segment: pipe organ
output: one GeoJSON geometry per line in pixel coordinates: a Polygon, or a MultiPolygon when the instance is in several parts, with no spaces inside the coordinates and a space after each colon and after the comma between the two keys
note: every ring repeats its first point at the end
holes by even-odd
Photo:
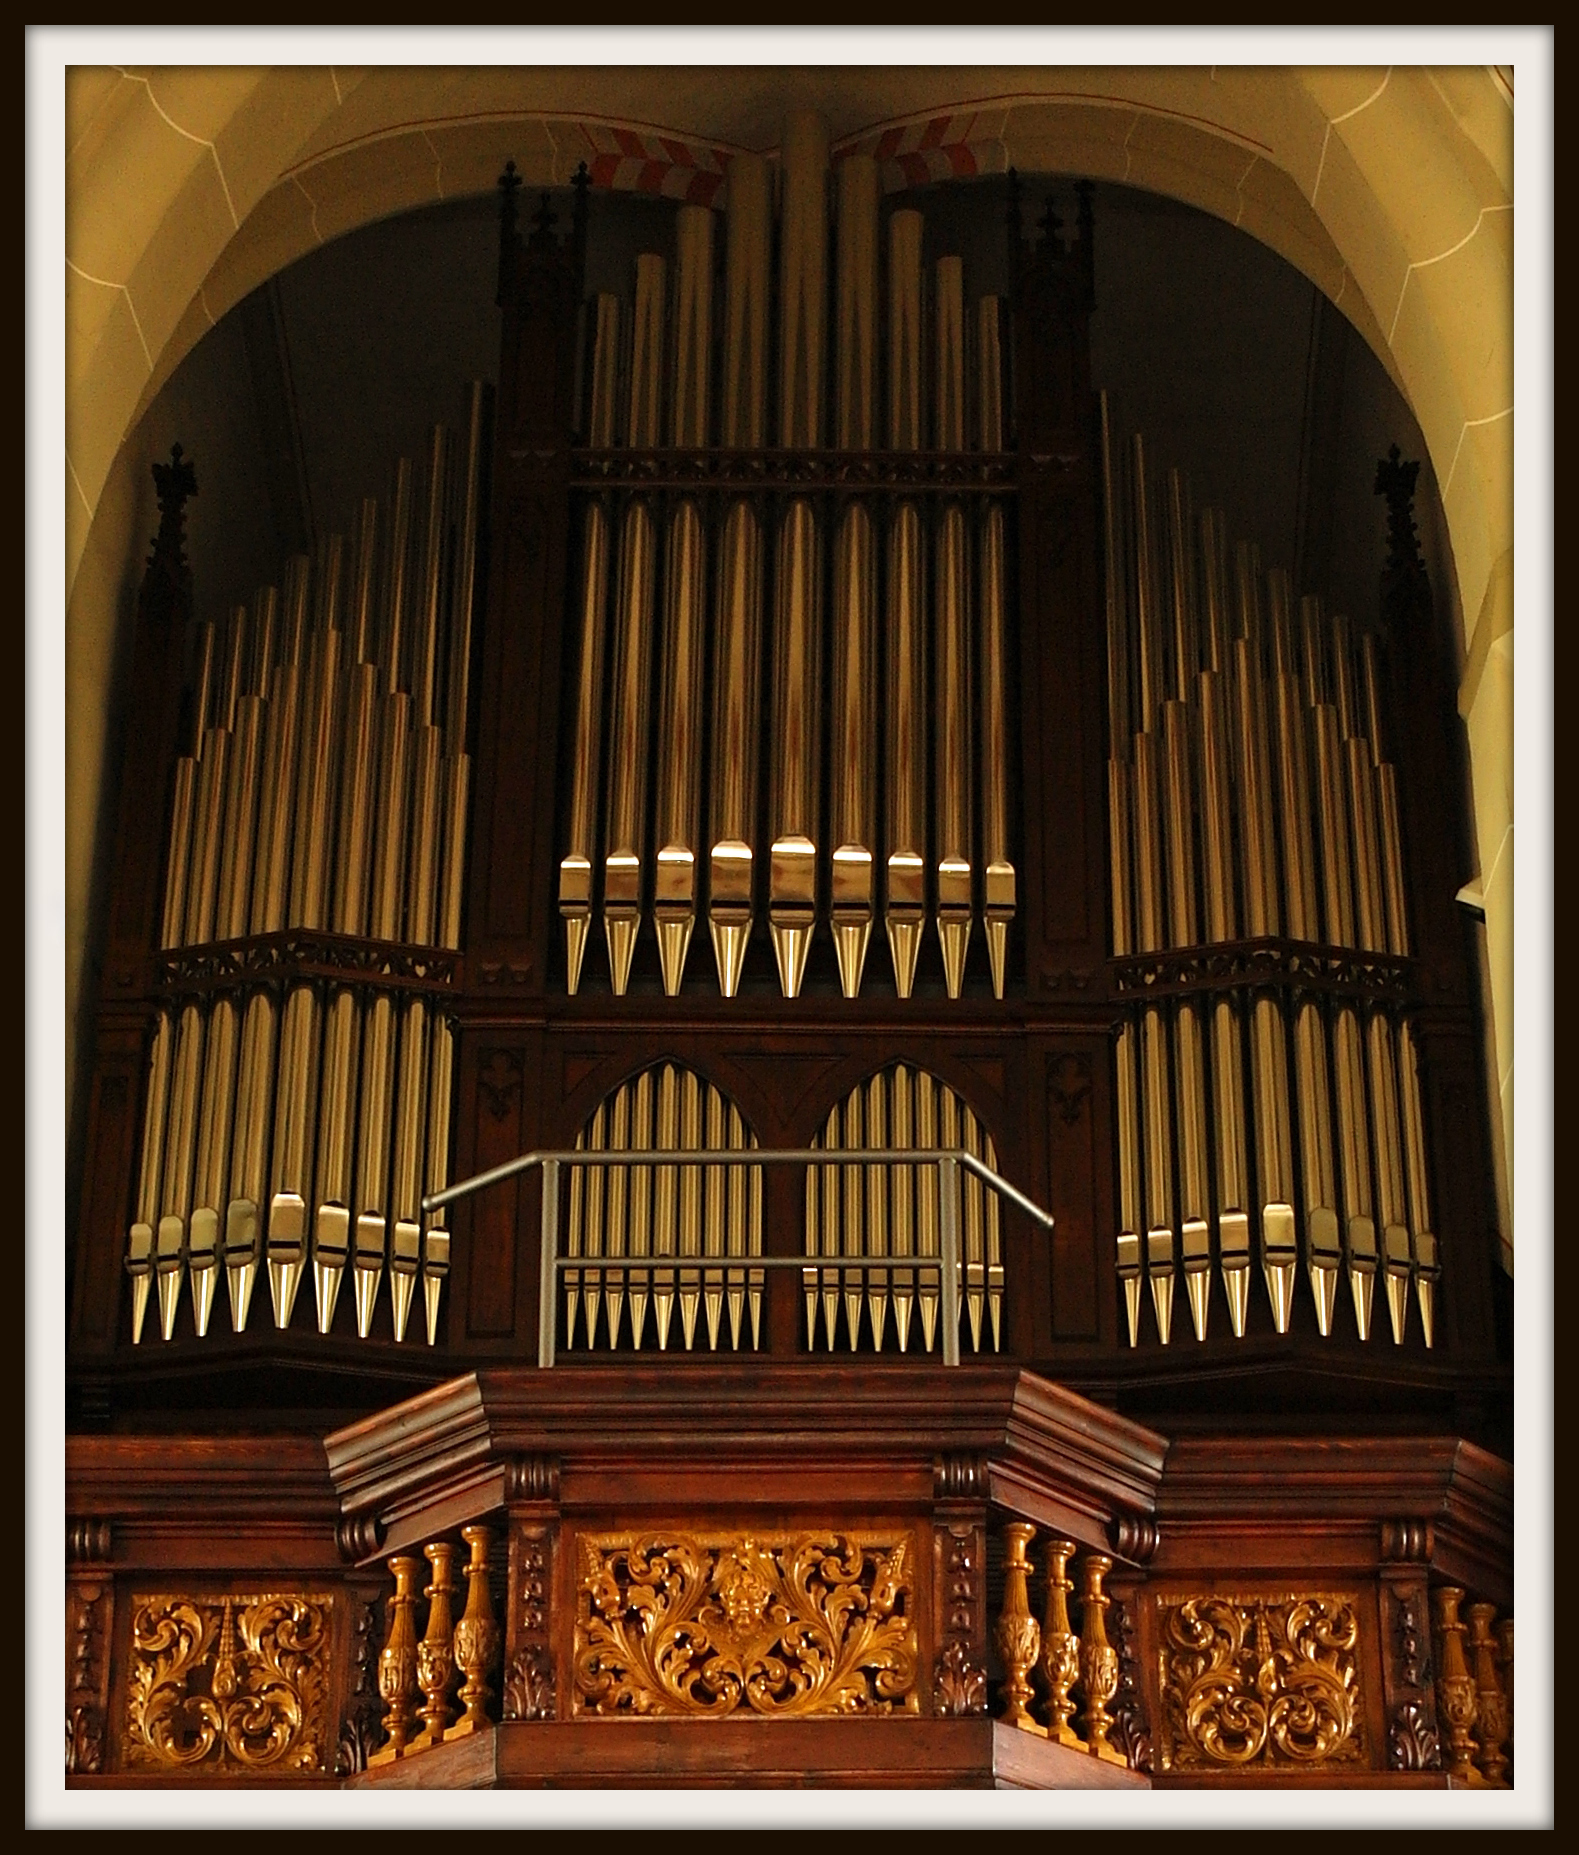
{"type": "Polygon", "coordinates": [[[795,118],[785,134],[776,228],[768,164],[745,154],[732,160],[721,237],[707,208],[683,205],[676,215],[673,279],[660,252],[638,257],[631,299],[603,294],[591,309],[586,471],[578,538],[576,698],[558,888],[568,993],[582,990],[593,913],[602,912],[609,990],[626,995],[636,944],[651,923],[666,995],[679,994],[696,919],[705,908],[720,994],[737,996],[754,930],[765,921],[783,997],[799,997],[813,940],[826,923],[844,997],[861,993],[874,920],[883,917],[895,991],[910,998],[927,921],[935,925],[948,997],[960,998],[978,920],[994,996],[1003,997],[1016,890],[1008,805],[1010,743],[1005,718],[1008,545],[1004,496],[978,494],[1007,448],[999,296],[966,297],[963,261],[947,252],[927,262],[924,214],[910,206],[882,214],[876,160],[851,153],[830,169],[827,129],[814,118],[795,118]],[[716,298],[725,341],[711,339],[716,298]]]}
{"type": "MultiPolygon", "coordinates": [[[[1441,1047],[1442,923],[1418,901],[1432,827],[1406,783],[1424,700],[1398,627],[1331,616],[1113,424],[1087,379],[1094,222],[1086,190],[1069,240],[1050,203],[1030,240],[1010,180],[1003,270],[962,255],[928,194],[885,195],[874,155],[831,151],[825,124],[793,117],[778,160],[734,156],[719,211],[687,203],[633,261],[626,292],[585,293],[589,200],[581,188],[566,241],[546,200],[523,239],[508,171],[500,232],[503,376],[495,431],[478,387],[463,443],[441,430],[360,520],[224,621],[195,629],[163,787],[153,957],[123,1253],[130,1331],[209,1333],[221,1278],[237,1334],[265,1278],[275,1327],[289,1329],[308,1273],[318,1333],[330,1334],[347,1275],[356,1333],[370,1339],[384,1282],[397,1340],[418,1301],[435,1347],[451,1258],[447,1212],[420,1203],[463,1172],[527,1150],[739,1146],[957,1151],[1055,1201],[1075,1235],[1045,1253],[976,1176],[962,1180],[961,1318],[971,1352],[1171,1342],[1178,1288],[1203,1346],[1220,1290],[1228,1335],[1296,1337],[1304,1281],[1318,1338],[1370,1340],[1382,1304],[1395,1343],[1439,1341],[1440,1221],[1454,1204],[1424,1049],[1441,1047]],[[753,1094],[754,1051],[783,1074],[753,1094]],[[603,1069],[596,1101],[569,1079],[603,1069]]],[[[933,1168],[808,1165],[803,1214],[755,1168],[570,1167],[561,1220],[563,1344],[591,1351],[761,1349],[933,1352],[939,1315],[933,1168]],[[771,1270],[678,1270],[680,1257],[793,1255],[841,1262],[805,1272],[801,1309],[772,1318],[771,1270]],[[677,1269],[632,1274],[630,1257],[673,1257],[677,1269]]],[[[531,1227],[521,1207],[467,1209],[467,1331],[491,1333],[531,1227]]],[[[1405,561],[1410,489],[1386,482],[1405,561]]]]}
{"type": "Polygon", "coordinates": [[[501,181],[499,375],[354,524],[225,618],[199,624],[182,545],[191,463],[159,468],[161,518],[134,639],[72,1288],[67,1747],[74,1775],[374,1787],[747,1781],[1074,1786],[1502,1785],[1511,1757],[1511,1470],[1494,1456],[1510,1385],[1491,1315],[1490,1183],[1470,942],[1455,910],[1453,671],[1413,531],[1411,466],[1383,462],[1391,542],[1376,610],[1333,613],[1118,426],[1090,379],[1098,195],[1082,184],[1068,236],[1048,177],[896,188],[903,167],[794,117],[776,160],[739,152],[712,207],[621,202],[579,183],[519,226],[514,168],[501,181]]]}
{"type": "Polygon", "coordinates": [[[1346,1274],[1358,1338],[1368,1339],[1380,1273],[1394,1342],[1403,1342],[1412,1284],[1426,1346],[1433,1345],[1437,1268],[1413,1032],[1401,998],[1401,961],[1409,954],[1396,769],[1388,757],[1375,634],[1325,614],[1316,597],[1294,602],[1286,571],[1263,572],[1255,546],[1241,541],[1231,559],[1221,514],[1193,508],[1189,482],[1175,469],[1160,480],[1136,435],[1126,455],[1114,441],[1104,399],[1101,430],[1106,511],[1110,822],[1113,942],[1122,987],[1171,995],[1128,1004],[1119,1026],[1116,1059],[1121,1225],[1116,1252],[1131,1346],[1138,1342],[1144,1278],[1160,1340],[1170,1339],[1175,1284],[1181,1275],[1196,1339],[1207,1335],[1214,1257],[1234,1335],[1243,1337],[1256,1257],[1278,1333],[1287,1333],[1301,1256],[1321,1336],[1331,1334],[1339,1277],[1346,1274]]]}
{"type": "Polygon", "coordinates": [[[277,1328],[287,1328],[310,1264],[318,1332],[328,1334],[348,1269],[358,1335],[367,1339],[386,1276],[394,1338],[403,1339],[420,1282],[429,1342],[435,1340],[450,1243],[442,1212],[423,1225],[420,1197],[448,1183],[454,1033],[442,997],[460,938],[470,766],[467,744],[472,614],[484,462],[486,392],[475,386],[464,450],[435,427],[423,472],[402,459],[387,511],[365,500],[350,553],[340,537],[288,563],[283,584],[199,631],[188,740],[175,766],[160,940],[165,986],[152,1043],[136,1204],[126,1252],[133,1342],[141,1339],[152,1290],[163,1338],[171,1339],[184,1277],[197,1337],[207,1334],[222,1269],[234,1331],[245,1330],[261,1265],[277,1328]]]}

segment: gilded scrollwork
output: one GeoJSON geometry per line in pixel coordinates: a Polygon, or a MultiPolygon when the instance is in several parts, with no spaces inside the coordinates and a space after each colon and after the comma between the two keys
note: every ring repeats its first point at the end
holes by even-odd
{"type": "Polygon", "coordinates": [[[123,1759],[129,1769],[172,1769],[208,1765],[247,1770],[319,1771],[325,1768],[330,1729],[327,1699],[331,1596],[263,1593],[216,1597],[148,1596],[134,1599],[123,1759]]]}
{"type": "Polygon", "coordinates": [[[721,1717],[743,1710],[774,1717],[918,1711],[916,1627],[912,1613],[916,1551],[912,1535],[832,1534],[761,1536],[741,1532],[705,1537],[676,1533],[581,1535],[575,1631],[573,1704],[576,1713],[631,1717],[670,1714],[721,1717]]]}
{"type": "Polygon", "coordinates": [[[1159,1598],[1159,1670],[1164,1722],[1161,1750],[1162,1769],[1196,1766],[1242,1767],[1254,1764],[1306,1768],[1365,1758],[1359,1684],[1357,1599],[1349,1593],[1280,1596],[1193,1596],[1178,1600],[1159,1598]]]}

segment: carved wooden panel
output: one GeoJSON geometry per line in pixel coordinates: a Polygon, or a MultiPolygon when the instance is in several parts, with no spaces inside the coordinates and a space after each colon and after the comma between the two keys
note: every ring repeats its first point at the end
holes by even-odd
{"type": "Polygon", "coordinates": [[[574,1714],[624,1719],[666,1715],[721,1718],[740,1712],[775,1718],[920,1712],[923,1694],[917,1621],[918,1540],[913,1530],[897,1528],[879,1532],[743,1530],[580,1533],[575,1537],[574,1714]]]}
{"type": "Polygon", "coordinates": [[[317,1774],[331,1771],[338,1751],[331,1678],[336,1598],[331,1592],[263,1590],[208,1595],[133,1592],[129,1598],[130,1628],[121,1737],[121,1763],[125,1769],[168,1773],[201,1769],[253,1774],[317,1774]]]}
{"type": "Polygon", "coordinates": [[[1356,1591],[1241,1593],[1155,1593],[1158,1697],[1158,1756],[1161,1771],[1243,1770],[1250,1767],[1313,1771],[1319,1768],[1367,1765],[1370,1754],[1361,1682],[1360,1597],[1356,1591]]]}
{"type": "Polygon", "coordinates": [[[115,1605],[114,1581],[107,1575],[70,1576],[67,1583],[65,1767],[67,1774],[96,1774],[104,1768],[110,1676],[110,1647],[115,1605]]]}

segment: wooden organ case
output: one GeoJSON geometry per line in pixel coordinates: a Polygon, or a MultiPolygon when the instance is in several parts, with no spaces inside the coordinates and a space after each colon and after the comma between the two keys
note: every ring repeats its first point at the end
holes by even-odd
{"type": "Polygon", "coordinates": [[[1511,1741],[1511,1470],[1490,1452],[1507,1378],[1492,1336],[1487,1155],[1470,949],[1452,903],[1462,851],[1437,796],[1458,779],[1449,681],[1396,456],[1381,468],[1394,530],[1378,622],[1330,621],[1118,431],[1091,388],[1092,198],[1024,225],[1018,183],[1001,190],[1008,288],[984,296],[928,230],[924,197],[884,201],[868,157],[830,162],[825,126],[792,120],[779,169],[735,158],[724,211],[679,207],[671,253],[640,256],[630,295],[585,295],[588,189],[520,224],[513,171],[501,181],[500,383],[359,528],[225,626],[193,633],[180,534],[191,468],[175,459],[142,602],[76,1249],[69,1366],[68,1766],[75,1782],[1228,1784],[1505,1782],[1511,1741]],[[436,1209],[423,1198],[531,1152],[565,1155],[436,1209]]]}

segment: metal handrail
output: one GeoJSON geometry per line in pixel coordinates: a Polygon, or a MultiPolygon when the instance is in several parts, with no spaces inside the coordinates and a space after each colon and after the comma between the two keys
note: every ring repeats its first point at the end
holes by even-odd
{"type": "MultiPolygon", "coordinates": [[[[961,1167],[1051,1231],[1055,1218],[975,1155],[956,1147],[859,1149],[798,1148],[534,1150],[421,1199],[424,1215],[536,1166],[543,1168],[539,1290],[539,1367],[550,1368],[555,1364],[557,1320],[556,1275],[562,1271],[614,1266],[609,1259],[558,1255],[560,1167],[564,1165],[599,1167],[809,1165],[937,1165],[939,1174],[939,1256],[907,1259],[911,1264],[935,1264],[941,1272],[944,1365],[959,1365],[961,1167]]],[[[741,1257],[679,1256],[641,1258],[638,1266],[768,1268],[842,1270],[892,1264],[895,1259],[764,1256],[741,1257]]],[[[627,1256],[616,1264],[624,1271],[634,1266],[627,1256]]]]}

